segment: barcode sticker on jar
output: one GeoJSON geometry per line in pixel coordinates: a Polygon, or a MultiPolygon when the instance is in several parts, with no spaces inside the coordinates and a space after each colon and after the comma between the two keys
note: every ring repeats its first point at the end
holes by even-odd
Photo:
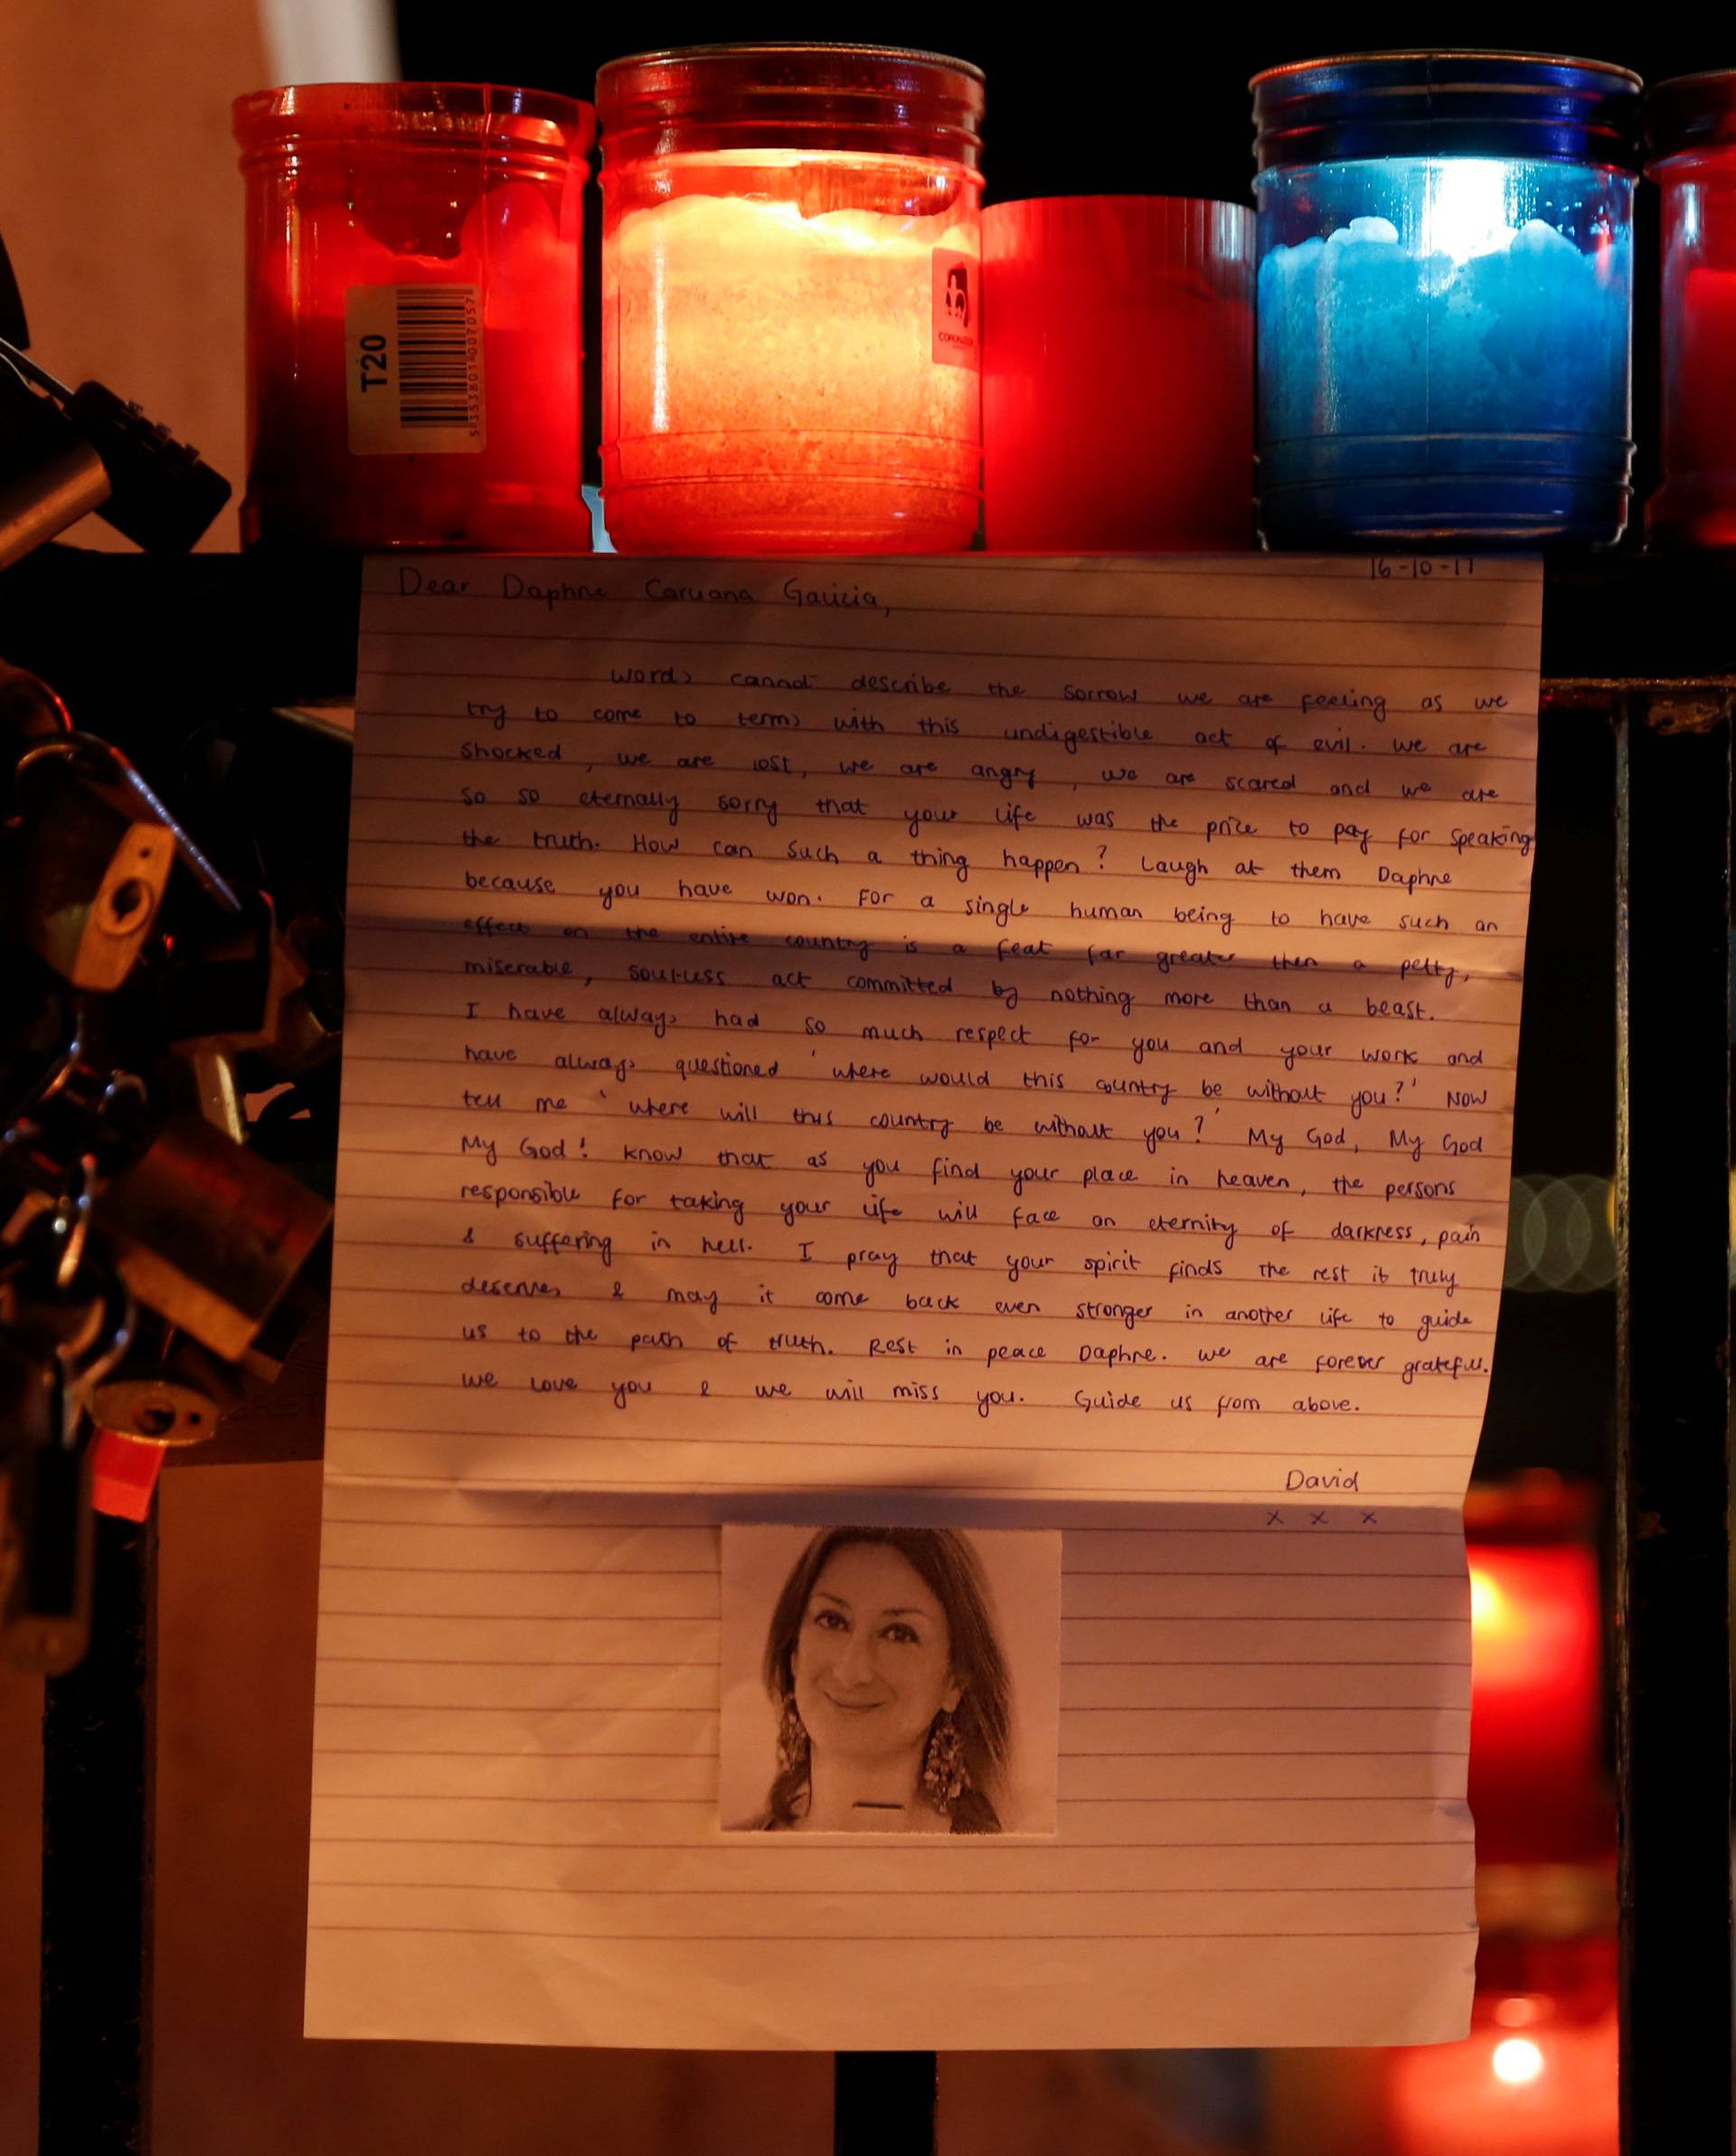
{"type": "Polygon", "coordinates": [[[353,454],[476,454],[486,447],[479,287],[472,285],[441,284],[353,287],[345,298],[345,349],[348,446],[353,454]]]}
{"type": "Polygon", "coordinates": [[[980,266],[976,258],[955,250],[936,249],[932,256],[932,326],[931,358],[935,362],[975,369],[980,364],[980,266]]]}

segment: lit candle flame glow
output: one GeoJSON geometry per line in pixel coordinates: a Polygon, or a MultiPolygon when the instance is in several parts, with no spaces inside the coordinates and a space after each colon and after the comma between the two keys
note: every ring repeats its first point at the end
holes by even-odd
{"type": "Polygon", "coordinates": [[[1491,2068],[1496,2078],[1508,2085],[1522,2085],[1536,2080],[1543,2071],[1545,2062],[1540,2048],[1531,2038],[1515,2037],[1505,2039],[1495,2046],[1491,2056],[1491,2068]]]}

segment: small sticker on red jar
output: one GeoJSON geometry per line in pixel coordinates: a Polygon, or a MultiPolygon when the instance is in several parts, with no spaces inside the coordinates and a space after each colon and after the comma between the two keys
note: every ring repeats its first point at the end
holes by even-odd
{"type": "Polygon", "coordinates": [[[980,365],[980,263],[976,258],[956,250],[936,249],[932,256],[932,331],[931,357],[935,362],[976,369],[980,365]]]}
{"type": "Polygon", "coordinates": [[[353,286],[345,296],[345,355],[348,446],[352,454],[476,454],[486,447],[479,287],[472,284],[353,286]]]}

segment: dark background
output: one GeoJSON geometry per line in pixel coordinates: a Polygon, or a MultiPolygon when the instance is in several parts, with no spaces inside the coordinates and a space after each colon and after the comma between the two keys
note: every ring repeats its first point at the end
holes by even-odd
{"type": "MultiPolygon", "coordinates": [[[[418,0],[399,0],[405,77],[533,84],[590,98],[598,66],[625,52],[739,39],[858,40],[941,51],[975,61],[986,74],[986,201],[1063,193],[1173,193],[1252,202],[1252,136],[1248,77],[1264,67],[1326,53],[1425,44],[1572,52],[1624,65],[1654,84],[1673,74],[1736,64],[1736,29],[1709,13],[1698,35],[1680,9],[1477,9],[1407,17],[1372,8],[1335,11],[1310,28],[1287,18],[1264,28],[1226,7],[1222,30],[1169,11],[1118,20],[1096,10],[1035,15],[1008,7],[978,15],[866,10],[816,16],[731,9],[659,10],[655,16],[476,10],[461,15],[418,0]]],[[[1539,773],[1538,844],[1519,1073],[1513,1173],[1609,1175],[1614,1166],[1613,754],[1608,728],[1597,718],[1545,717],[1539,773]]],[[[1613,1403],[1613,1304],[1608,1291],[1505,1295],[1479,1474],[1540,1464],[1601,1477],[1607,1469],[1613,1403]]],[[[1639,195],[1635,357],[1636,504],[1656,482],[1656,191],[1643,186],[1639,195]]],[[[596,350],[597,240],[594,194],[587,281],[587,348],[596,350]]]]}
{"type": "Polygon", "coordinates": [[[1709,10],[1704,32],[1694,33],[1686,11],[1672,7],[1441,10],[1414,14],[1364,8],[1330,11],[1313,27],[1292,19],[1263,28],[1227,5],[1221,33],[1180,10],[1150,10],[1143,22],[1093,9],[1033,14],[1010,6],[981,14],[863,8],[817,13],[677,7],[649,12],[477,10],[462,15],[419,0],[399,0],[401,59],[406,77],[529,83],[590,99],[598,66],[624,52],[695,42],[782,38],[901,43],[955,54],[983,68],[987,80],[986,199],[1106,192],[1195,194],[1250,201],[1251,130],[1246,80],[1261,68],[1325,53],[1428,44],[1572,52],[1624,65],[1653,82],[1677,72],[1736,64],[1736,33],[1709,10]]]}
{"type": "MultiPolygon", "coordinates": [[[[1252,128],[1247,81],[1259,69],[1326,53],[1429,44],[1580,53],[1628,67],[1651,83],[1682,72],[1736,64],[1736,29],[1710,9],[1698,35],[1678,7],[1452,10],[1410,15],[1371,7],[1330,12],[1313,31],[1285,18],[1262,30],[1226,5],[1222,32],[1200,23],[1212,11],[1148,10],[1137,17],[1097,9],[1033,13],[1009,5],[981,14],[863,8],[826,13],[677,7],[649,12],[484,7],[462,12],[426,0],[397,0],[403,75],[410,80],[486,80],[552,89],[590,99],[599,66],[626,52],[692,43],[781,38],[906,44],[973,61],[986,75],[984,168],[986,202],[1048,194],[1132,193],[1194,195],[1252,202],[1252,128]]],[[[1642,495],[1653,482],[1656,315],[1643,267],[1636,342],[1636,421],[1642,446],[1637,474],[1642,495]]],[[[587,348],[596,350],[597,233],[590,232],[587,348]]],[[[1646,189],[1641,262],[1648,260],[1653,203],[1646,189]]]]}

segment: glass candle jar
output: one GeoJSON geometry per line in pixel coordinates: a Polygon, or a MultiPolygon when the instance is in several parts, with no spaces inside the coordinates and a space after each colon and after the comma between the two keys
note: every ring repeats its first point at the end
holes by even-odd
{"type": "Polygon", "coordinates": [[[1661,373],[1662,379],[1661,485],[1647,504],[1647,529],[1660,541],[1709,546],[1736,545],[1736,71],[1681,77],[1658,85],[1648,99],[1648,174],[1660,186],[1662,248],[1661,373]]]}
{"type": "Polygon", "coordinates": [[[1602,63],[1525,54],[1408,52],[1312,61],[1270,71],[1253,79],[1259,174],[1258,477],[1260,529],[1270,545],[1615,542],[1626,523],[1630,472],[1631,216],[1637,165],[1637,77],[1602,63]]]}
{"type": "Polygon", "coordinates": [[[1149,197],[1068,197],[996,203],[983,214],[985,540],[990,551],[1114,552],[1250,547],[1252,538],[1254,218],[1244,206],[1210,201],[1149,197]]]}
{"type": "MultiPolygon", "coordinates": [[[[1383,2128],[1373,2144],[1392,2156],[1612,2156],[1619,2145],[1618,1956],[1613,1879],[1598,1894],[1590,1880],[1580,1886],[1579,1925],[1597,1922],[1604,1928],[1549,1935],[1544,1925],[1575,1925],[1571,1907],[1538,1909],[1532,1936],[1502,1936],[1486,1923],[1477,1956],[1477,1988],[1468,2035],[1459,2043],[1394,2048],[1379,2056],[1385,2086],[1383,2128]]],[[[1479,1911],[1486,1898],[1484,1874],[1478,1873],[1479,1911]]]]}
{"type": "Polygon", "coordinates": [[[247,190],[249,476],[241,513],[243,541],[360,549],[446,547],[503,551],[590,551],[591,521],[580,494],[580,247],[582,193],[595,125],[591,108],[556,94],[488,86],[392,83],[285,88],[241,97],[233,110],[247,190]]]}
{"type": "Polygon", "coordinates": [[[965,62],[870,46],[719,45],[620,60],[602,69],[596,86],[603,143],[603,513],[612,545],[623,551],[690,554],[948,551],[971,543],[980,514],[979,241],[981,74],[965,62]]]}

